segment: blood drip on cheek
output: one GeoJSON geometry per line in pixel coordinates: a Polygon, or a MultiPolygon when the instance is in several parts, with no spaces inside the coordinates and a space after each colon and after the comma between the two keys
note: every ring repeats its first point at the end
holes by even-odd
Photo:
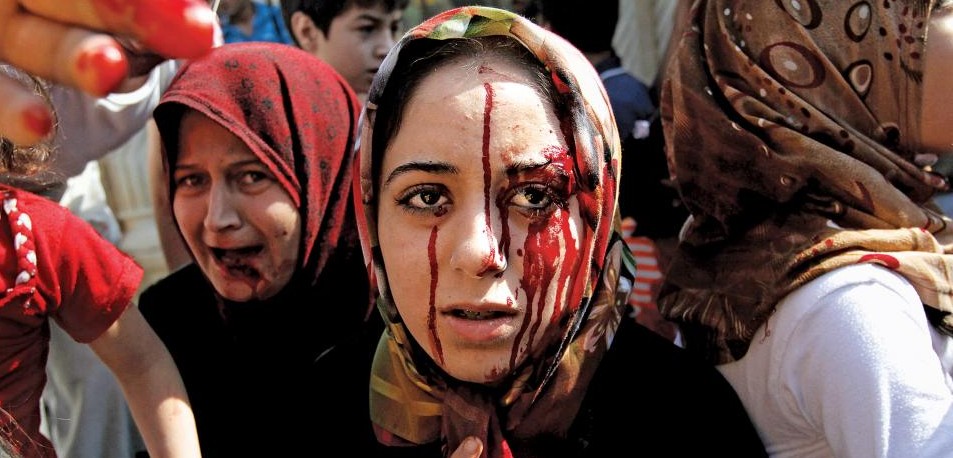
{"type": "Polygon", "coordinates": [[[442,346],[436,328],[436,309],[435,302],[436,290],[438,283],[438,266],[436,256],[436,245],[438,232],[438,228],[433,226],[428,246],[428,256],[430,267],[431,278],[428,317],[428,328],[430,332],[432,350],[440,365],[444,365],[444,356],[442,350],[442,346]]]}
{"type": "Polygon", "coordinates": [[[559,302],[564,295],[564,291],[578,264],[564,261],[579,260],[579,250],[570,230],[572,222],[568,211],[559,209],[549,218],[530,225],[523,247],[523,276],[520,281],[520,286],[526,293],[527,309],[520,332],[516,339],[511,356],[511,365],[515,365],[523,332],[527,330],[526,342],[533,342],[539,329],[546,304],[547,292],[552,284],[556,286],[552,315],[549,323],[557,323],[564,312],[563,304],[559,302]]]}

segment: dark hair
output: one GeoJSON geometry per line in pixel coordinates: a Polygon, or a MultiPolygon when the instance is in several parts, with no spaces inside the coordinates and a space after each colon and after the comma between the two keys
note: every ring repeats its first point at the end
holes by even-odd
{"type": "MultiPolygon", "coordinates": [[[[513,38],[506,36],[489,36],[487,37],[435,40],[431,39],[417,39],[406,44],[391,73],[386,87],[378,100],[371,145],[373,154],[372,174],[376,196],[383,153],[399,129],[404,111],[423,80],[443,66],[463,60],[472,61],[489,56],[501,57],[526,68],[533,85],[543,99],[551,101],[559,119],[567,119],[569,103],[557,91],[549,71],[529,50],[513,38]]],[[[572,137],[563,127],[563,133],[567,139],[572,137]]]]}
{"type": "Polygon", "coordinates": [[[300,11],[308,15],[319,29],[326,35],[329,33],[330,25],[335,18],[354,7],[370,8],[382,5],[388,12],[405,9],[410,0],[281,0],[282,15],[285,23],[290,29],[291,25],[291,17],[295,12],[300,11]]]}
{"type": "Polygon", "coordinates": [[[566,0],[537,0],[537,17],[548,23],[551,31],[564,38],[581,51],[592,53],[611,50],[613,37],[619,16],[619,0],[586,0],[582,1],[566,0]]]}

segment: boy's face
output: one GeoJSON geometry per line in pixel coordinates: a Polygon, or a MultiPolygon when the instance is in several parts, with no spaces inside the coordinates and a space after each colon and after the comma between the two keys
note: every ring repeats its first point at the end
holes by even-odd
{"type": "Polygon", "coordinates": [[[326,35],[316,28],[314,45],[309,50],[307,46],[302,47],[331,65],[346,79],[352,88],[363,100],[378,69],[387,53],[394,44],[400,30],[402,10],[387,11],[384,6],[378,5],[370,8],[355,6],[344,11],[332,21],[326,35]]]}

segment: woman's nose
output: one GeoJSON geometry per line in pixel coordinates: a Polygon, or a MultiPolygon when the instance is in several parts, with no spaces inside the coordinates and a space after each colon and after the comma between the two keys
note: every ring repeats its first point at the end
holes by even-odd
{"type": "Polygon", "coordinates": [[[207,230],[216,232],[233,228],[241,227],[241,219],[234,199],[231,192],[225,186],[213,185],[210,189],[208,195],[208,203],[204,223],[207,230]]]}
{"type": "Polygon", "coordinates": [[[503,251],[502,240],[499,234],[503,228],[495,229],[493,224],[500,225],[499,218],[495,221],[482,210],[469,215],[458,222],[443,227],[443,231],[449,230],[458,231],[458,237],[454,247],[450,262],[451,267],[474,277],[482,277],[495,274],[504,271],[507,267],[506,255],[503,251]]]}

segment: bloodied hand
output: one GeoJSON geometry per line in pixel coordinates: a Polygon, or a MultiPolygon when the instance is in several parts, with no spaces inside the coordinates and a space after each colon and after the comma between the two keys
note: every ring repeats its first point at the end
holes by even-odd
{"type": "MultiPolygon", "coordinates": [[[[217,27],[216,19],[207,2],[197,0],[0,0],[0,63],[16,67],[22,72],[95,95],[104,95],[116,88],[127,76],[129,64],[122,47],[112,36],[132,38],[159,55],[171,58],[192,58],[204,55],[213,45],[217,27]]],[[[0,133],[17,144],[26,145],[38,142],[51,132],[54,119],[49,108],[34,91],[8,76],[9,70],[0,75],[0,133]]]]}

